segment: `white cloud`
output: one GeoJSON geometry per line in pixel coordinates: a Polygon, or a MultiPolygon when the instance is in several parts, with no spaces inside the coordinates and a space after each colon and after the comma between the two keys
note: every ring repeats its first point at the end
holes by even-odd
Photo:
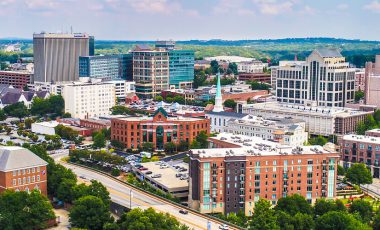
{"type": "Polygon", "coordinates": [[[373,2],[367,4],[362,7],[366,10],[367,10],[371,11],[375,13],[380,13],[380,2],[376,0],[375,1],[371,1],[373,2]]]}
{"type": "Polygon", "coordinates": [[[341,10],[345,10],[349,8],[350,7],[346,4],[339,4],[337,7],[337,9],[341,10]]]}
{"type": "Polygon", "coordinates": [[[287,12],[292,11],[296,1],[292,0],[281,2],[282,3],[275,1],[277,0],[253,0],[253,3],[257,6],[259,10],[262,14],[271,15],[276,15],[287,12]]]}
{"type": "Polygon", "coordinates": [[[254,15],[254,11],[245,7],[244,6],[245,0],[220,0],[218,4],[213,8],[213,12],[216,14],[223,14],[230,13],[228,14],[235,13],[239,15],[242,16],[254,15]]]}

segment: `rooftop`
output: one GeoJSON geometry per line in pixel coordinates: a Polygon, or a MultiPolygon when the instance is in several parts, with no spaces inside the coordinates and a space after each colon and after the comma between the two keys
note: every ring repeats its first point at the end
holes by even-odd
{"type": "Polygon", "coordinates": [[[224,112],[226,111],[218,112],[217,112],[210,111],[206,112],[206,114],[215,115],[228,117],[239,118],[239,119],[248,116],[248,114],[241,113],[231,112],[224,112]]]}
{"type": "Polygon", "coordinates": [[[4,171],[2,172],[9,171],[19,169],[34,167],[47,165],[47,162],[46,162],[29,150],[21,147],[13,146],[1,146],[0,149],[0,171],[4,171]]]}
{"type": "Polygon", "coordinates": [[[338,49],[330,48],[319,48],[315,50],[315,51],[321,55],[321,57],[325,58],[342,57],[343,57],[338,49]]]}
{"type": "Polygon", "coordinates": [[[380,137],[367,136],[363,135],[356,135],[348,134],[350,135],[345,135],[343,136],[343,140],[350,141],[355,141],[368,143],[380,145],[380,137]]]}
{"type": "Polygon", "coordinates": [[[214,157],[237,156],[271,156],[286,155],[317,154],[329,154],[334,153],[324,149],[322,146],[314,145],[316,146],[292,146],[282,145],[278,143],[265,140],[259,137],[253,137],[241,135],[232,134],[228,133],[221,133],[214,137],[209,138],[229,143],[240,146],[236,148],[223,148],[201,149],[191,149],[192,153],[199,153],[201,158],[214,157]]]}
{"type": "Polygon", "coordinates": [[[48,121],[44,122],[34,123],[31,125],[38,125],[47,127],[52,128],[54,128],[60,124],[59,122],[55,121],[48,121]]]}

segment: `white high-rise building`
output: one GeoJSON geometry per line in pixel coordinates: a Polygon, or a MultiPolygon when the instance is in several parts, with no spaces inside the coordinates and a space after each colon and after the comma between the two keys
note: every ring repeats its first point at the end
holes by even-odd
{"type": "Polygon", "coordinates": [[[293,104],[299,104],[309,106],[344,107],[349,103],[354,102],[355,86],[355,69],[349,67],[349,63],[345,61],[345,59],[338,50],[325,48],[314,50],[307,58],[305,62],[296,62],[292,65],[279,66],[276,71],[276,95],[278,101],[293,104]]]}
{"type": "MultiPolygon", "coordinates": [[[[115,86],[113,83],[96,81],[93,80],[92,82],[74,82],[70,84],[65,84],[62,89],[62,95],[64,99],[65,103],[65,111],[71,114],[75,118],[85,119],[95,117],[104,116],[110,114],[110,108],[116,105],[115,86]]],[[[85,80],[83,77],[81,80],[85,80]]]]}

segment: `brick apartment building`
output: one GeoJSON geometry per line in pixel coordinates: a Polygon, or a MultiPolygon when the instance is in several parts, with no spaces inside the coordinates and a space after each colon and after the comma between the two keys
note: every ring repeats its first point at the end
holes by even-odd
{"type": "Polygon", "coordinates": [[[261,198],[265,198],[275,205],[280,198],[297,193],[305,197],[312,204],[317,198],[333,198],[337,195],[335,191],[337,172],[337,163],[339,159],[338,153],[328,151],[319,146],[307,146],[297,147],[283,146],[260,138],[221,133],[216,137],[210,138],[211,146],[216,148],[190,150],[190,157],[189,206],[203,213],[222,213],[227,214],[232,212],[237,213],[240,209],[248,216],[252,215],[255,202],[261,198]]]}
{"type": "Polygon", "coordinates": [[[255,81],[267,83],[271,83],[271,74],[267,73],[239,73],[238,78],[238,80],[243,81],[255,81]]]}
{"type": "Polygon", "coordinates": [[[107,120],[93,119],[81,119],[80,122],[80,126],[92,129],[94,131],[99,131],[105,128],[106,129],[110,128],[111,124],[111,121],[107,120]]]}
{"type": "Polygon", "coordinates": [[[379,129],[373,129],[375,130],[370,130],[365,133],[367,135],[357,135],[351,134],[345,135],[340,138],[341,159],[343,163],[343,167],[348,168],[354,163],[365,163],[371,170],[372,175],[376,178],[380,178],[380,163],[379,165],[380,157],[380,133],[379,129]]]}
{"type": "Polygon", "coordinates": [[[132,117],[112,119],[111,126],[111,139],[120,141],[128,148],[134,149],[141,147],[142,143],[149,142],[153,143],[155,148],[159,149],[163,149],[165,143],[171,142],[178,143],[182,140],[190,144],[201,131],[205,131],[208,135],[210,128],[209,120],[201,118],[181,117],[170,117],[163,108],[159,108],[153,115],[152,117],[132,117]]]}
{"type": "Polygon", "coordinates": [[[22,89],[27,85],[33,83],[33,74],[29,72],[25,71],[0,71],[0,84],[7,84],[11,85],[15,88],[22,89]]]}
{"type": "Polygon", "coordinates": [[[17,191],[29,191],[35,189],[39,190],[42,194],[47,195],[47,169],[46,171],[47,162],[46,162],[30,151],[24,148],[13,146],[1,146],[0,149],[0,192],[1,192],[7,189],[11,189],[17,191]]]}

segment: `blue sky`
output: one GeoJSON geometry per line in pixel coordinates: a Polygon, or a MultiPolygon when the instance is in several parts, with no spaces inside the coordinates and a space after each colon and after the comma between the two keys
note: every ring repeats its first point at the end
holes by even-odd
{"type": "Polygon", "coordinates": [[[380,0],[218,0],[0,0],[0,37],[14,37],[31,38],[33,33],[44,31],[50,32],[69,31],[71,25],[75,32],[86,32],[93,35],[98,39],[133,40],[145,40],[168,39],[181,40],[218,38],[235,40],[242,39],[257,39],[299,37],[333,37],[376,40],[380,40],[380,0]]]}

